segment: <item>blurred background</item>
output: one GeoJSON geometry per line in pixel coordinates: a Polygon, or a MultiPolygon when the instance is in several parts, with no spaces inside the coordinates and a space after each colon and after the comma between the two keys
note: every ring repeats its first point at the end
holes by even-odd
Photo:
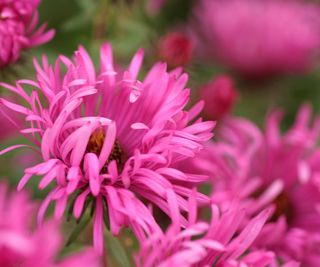
{"type": "MultiPolygon", "coordinates": [[[[319,62],[320,32],[320,4],[316,1],[287,1],[275,0],[271,1],[249,0],[229,1],[215,0],[72,0],[42,0],[39,11],[41,22],[48,22],[49,28],[56,28],[56,35],[52,41],[42,46],[27,51],[17,63],[1,71],[1,80],[12,84],[17,77],[25,79],[34,77],[32,57],[40,58],[45,53],[52,64],[60,53],[70,57],[80,44],[86,48],[98,67],[100,45],[106,41],[112,44],[117,64],[127,66],[134,53],[141,47],[145,49],[144,74],[157,61],[166,61],[170,70],[181,65],[189,75],[189,86],[191,90],[193,104],[203,97],[207,105],[202,116],[208,119],[221,119],[229,113],[248,118],[263,128],[265,115],[273,108],[281,108],[285,113],[283,129],[292,123],[299,106],[307,101],[313,106],[314,114],[318,114],[320,110],[320,66],[319,62]]],[[[23,173],[23,169],[37,162],[36,155],[32,156],[28,150],[10,153],[0,158],[0,177],[7,178],[14,187],[23,173]]],[[[119,241],[110,236],[110,252],[115,258],[114,266],[126,266],[130,262],[123,247],[134,247],[134,241],[126,235],[119,241]]],[[[1,149],[13,143],[26,143],[1,119],[1,149]]],[[[34,191],[34,198],[41,198],[46,192],[34,191]]],[[[38,180],[34,179],[29,188],[36,188],[38,180]]],[[[71,249],[75,249],[76,243],[71,249]]]]}

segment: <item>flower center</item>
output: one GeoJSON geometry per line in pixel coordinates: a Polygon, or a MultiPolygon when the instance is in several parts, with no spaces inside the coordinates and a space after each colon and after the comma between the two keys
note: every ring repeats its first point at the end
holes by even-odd
{"type": "MultiPolygon", "coordinates": [[[[103,128],[97,128],[91,135],[88,142],[86,149],[86,153],[93,153],[99,156],[102,150],[105,138],[105,132],[103,128]]],[[[107,161],[106,161],[102,170],[102,173],[106,173],[108,164],[112,161],[115,160],[119,169],[122,169],[124,162],[124,154],[122,150],[118,141],[117,139],[114,144],[111,152],[109,156],[107,161]]]]}
{"type": "Polygon", "coordinates": [[[286,215],[285,216],[287,220],[287,223],[291,222],[293,218],[293,208],[291,204],[290,200],[287,193],[283,191],[282,193],[278,195],[278,196],[273,202],[273,203],[275,206],[275,210],[270,220],[274,222],[278,220],[282,215],[286,215]]]}
{"type": "MultiPolygon", "coordinates": [[[[269,221],[272,222],[276,222],[280,217],[284,215],[286,217],[287,223],[288,223],[292,222],[293,216],[293,209],[292,204],[287,193],[283,190],[272,202],[275,206],[275,210],[272,216],[269,221]]],[[[261,189],[257,190],[252,196],[257,199],[264,191],[262,187],[261,189]]]]}

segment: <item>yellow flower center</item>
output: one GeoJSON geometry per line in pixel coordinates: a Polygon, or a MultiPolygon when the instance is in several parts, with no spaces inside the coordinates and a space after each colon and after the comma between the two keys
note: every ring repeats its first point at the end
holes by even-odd
{"type": "MultiPolygon", "coordinates": [[[[88,142],[86,150],[86,153],[93,153],[99,156],[102,150],[103,145],[105,140],[105,132],[103,128],[97,128],[91,135],[88,142]]],[[[107,171],[107,167],[110,162],[114,160],[116,161],[118,168],[118,169],[122,169],[124,162],[124,154],[122,150],[118,141],[117,139],[114,144],[111,152],[107,161],[106,161],[102,170],[102,173],[105,173],[107,171]]]]}

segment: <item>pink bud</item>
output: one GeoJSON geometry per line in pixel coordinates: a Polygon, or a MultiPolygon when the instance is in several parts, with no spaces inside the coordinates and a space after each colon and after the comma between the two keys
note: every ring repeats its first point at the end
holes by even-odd
{"type": "Polygon", "coordinates": [[[230,112],[234,104],[238,97],[238,93],[234,86],[233,80],[228,76],[224,75],[220,75],[213,80],[208,83],[204,85],[200,88],[200,98],[205,101],[205,105],[203,111],[204,116],[211,119],[216,120],[220,119],[222,117],[226,114],[230,112]]]}
{"type": "Polygon", "coordinates": [[[158,49],[157,53],[159,58],[167,63],[169,67],[174,68],[180,66],[184,66],[188,65],[191,59],[193,50],[193,45],[191,41],[187,36],[182,33],[176,32],[171,32],[164,36],[160,41],[158,45],[158,49]]]}

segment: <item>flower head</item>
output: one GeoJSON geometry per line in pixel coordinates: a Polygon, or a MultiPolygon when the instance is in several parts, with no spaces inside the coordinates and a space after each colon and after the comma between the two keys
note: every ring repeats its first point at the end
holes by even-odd
{"type": "Polygon", "coordinates": [[[200,97],[205,103],[203,111],[204,116],[213,120],[217,120],[220,119],[230,112],[234,104],[237,99],[238,95],[237,91],[232,80],[229,76],[223,75],[218,76],[207,84],[202,86],[199,90],[200,90],[200,97]]]}
{"type": "Polygon", "coordinates": [[[196,22],[194,23],[195,31],[198,35],[200,48],[205,55],[217,59],[224,64],[240,72],[245,75],[254,76],[263,76],[281,73],[303,72],[309,70],[313,65],[315,56],[319,55],[320,41],[320,35],[319,31],[320,19],[319,13],[320,9],[319,5],[314,4],[301,3],[297,1],[279,1],[233,0],[229,1],[217,0],[202,0],[195,9],[196,22]]]}
{"type": "Polygon", "coordinates": [[[318,251],[320,228],[319,206],[320,202],[320,193],[317,181],[319,174],[319,157],[319,150],[316,146],[319,135],[320,125],[318,119],[310,127],[310,107],[306,105],[300,109],[294,124],[286,133],[282,134],[280,128],[281,113],[277,111],[273,112],[268,116],[265,133],[261,132],[252,122],[239,118],[229,118],[222,122],[219,132],[219,141],[210,145],[206,151],[193,161],[195,168],[205,175],[210,173],[214,187],[213,200],[223,205],[230,202],[234,197],[238,197],[246,208],[249,218],[267,207],[273,208],[273,214],[254,244],[261,248],[274,251],[281,260],[293,260],[299,262],[304,266],[319,266],[319,251],[318,251]]]}
{"type": "Polygon", "coordinates": [[[93,250],[86,250],[81,253],[69,256],[58,262],[54,260],[61,245],[61,236],[58,230],[58,224],[53,221],[44,223],[41,228],[34,231],[31,230],[34,207],[34,205],[29,199],[25,192],[14,193],[8,194],[7,188],[4,184],[0,184],[0,216],[1,220],[0,225],[0,266],[7,266],[40,267],[51,267],[91,266],[96,267],[100,266],[99,259],[93,250]]]}
{"type": "Polygon", "coordinates": [[[42,25],[39,29],[35,30],[38,23],[38,12],[37,10],[40,0],[33,0],[29,1],[23,0],[1,0],[0,3],[0,68],[17,61],[20,56],[22,50],[30,48],[47,42],[54,37],[54,30],[50,30],[45,33],[46,24],[42,25]]]}
{"type": "Polygon", "coordinates": [[[241,209],[238,203],[234,202],[225,210],[221,210],[219,206],[212,204],[211,208],[212,214],[211,223],[196,221],[196,207],[191,200],[189,207],[189,224],[186,229],[181,230],[180,225],[175,222],[171,225],[165,233],[156,233],[143,243],[142,242],[139,254],[135,257],[137,266],[151,267],[188,266],[244,266],[260,267],[269,266],[274,260],[274,254],[266,251],[255,251],[251,246],[253,242],[260,232],[269,215],[269,211],[265,210],[249,222],[245,228],[241,231],[240,226],[244,217],[245,210],[241,209]]]}
{"type": "MultiPolygon", "coordinates": [[[[30,137],[41,150],[43,161],[38,165],[27,169],[18,186],[20,190],[34,174],[42,177],[38,188],[43,189],[53,182],[54,188],[45,199],[39,212],[40,222],[50,201],[56,201],[55,218],[62,217],[69,199],[76,195],[72,213],[78,219],[83,213],[84,209],[91,200],[94,209],[94,245],[102,253],[103,219],[108,214],[112,234],[117,234],[123,226],[130,226],[141,241],[147,234],[157,232],[159,228],[149,210],[140,199],[157,206],[167,214],[179,218],[181,225],[186,224],[186,220],[181,214],[187,210],[187,198],[192,188],[208,177],[183,172],[175,167],[176,163],[194,156],[212,136],[213,123],[194,120],[201,110],[201,103],[188,111],[183,110],[189,99],[189,90],[185,88],[187,75],[178,70],[168,73],[165,64],[159,63],[153,66],[144,80],[138,80],[138,73],[142,63],[143,51],[139,50],[132,60],[128,70],[116,73],[113,67],[112,51],[109,43],[101,47],[101,60],[100,71],[96,72],[89,56],[82,46],[75,54],[74,62],[61,55],[55,66],[49,65],[44,57],[42,69],[36,61],[37,81],[18,80],[16,86],[2,85],[19,95],[30,105],[26,107],[1,98],[2,108],[8,108],[22,114],[31,126],[20,131],[24,134],[30,133],[30,137]],[[25,83],[35,88],[29,97],[22,87],[25,83]],[[62,65],[66,68],[65,72],[61,71],[62,65]]],[[[209,199],[201,194],[197,194],[198,203],[206,203],[209,199]]]]}

